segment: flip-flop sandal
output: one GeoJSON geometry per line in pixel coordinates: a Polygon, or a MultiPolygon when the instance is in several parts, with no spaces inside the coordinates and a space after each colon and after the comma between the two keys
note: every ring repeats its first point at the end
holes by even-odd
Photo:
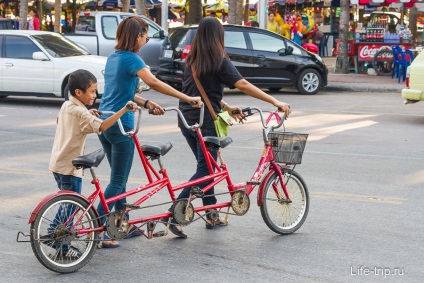
{"type": "Polygon", "coordinates": [[[120,244],[119,243],[115,244],[112,243],[113,241],[108,235],[104,234],[103,237],[99,237],[100,243],[99,241],[98,248],[116,248],[120,246],[120,244]],[[109,242],[111,243],[108,243],[109,242]]]}
{"type": "MultiPolygon", "coordinates": [[[[188,237],[187,234],[184,233],[183,230],[179,230],[176,226],[176,225],[180,225],[173,219],[172,219],[170,224],[169,226],[169,230],[175,235],[181,238],[186,238],[188,237]]],[[[164,218],[161,220],[165,226],[167,226],[169,221],[169,218],[164,218]]]]}
{"type": "Polygon", "coordinates": [[[228,224],[228,220],[227,222],[223,221],[220,217],[220,219],[217,219],[219,220],[214,222],[216,223],[212,224],[206,223],[205,225],[206,229],[212,229],[216,227],[220,227],[227,226],[228,224]]]}
{"type": "Polygon", "coordinates": [[[138,228],[137,228],[134,224],[128,233],[124,238],[125,239],[127,239],[140,236],[143,235],[144,231],[143,230],[138,228]]]}

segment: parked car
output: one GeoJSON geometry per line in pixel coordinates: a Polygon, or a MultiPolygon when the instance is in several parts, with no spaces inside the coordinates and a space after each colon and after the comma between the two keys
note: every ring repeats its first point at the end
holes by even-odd
{"type": "Polygon", "coordinates": [[[150,39],[148,43],[140,50],[139,55],[151,69],[152,73],[156,74],[159,64],[158,60],[160,55],[160,49],[164,39],[167,34],[160,26],[145,16],[133,14],[134,13],[110,12],[80,12],[76,26],[76,30],[74,34],[65,34],[65,36],[84,48],[93,55],[109,56],[110,53],[113,52],[116,45],[116,31],[119,24],[122,20],[130,16],[139,16],[148,23],[149,27],[148,31],[148,35],[150,39]]]}
{"type": "MultiPolygon", "coordinates": [[[[232,25],[224,25],[225,33],[225,49],[235,67],[245,79],[260,88],[267,88],[272,91],[277,91],[284,87],[296,87],[302,94],[316,94],[320,88],[326,85],[328,72],[327,68],[320,57],[307,51],[293,42],[275,33],[262,29],[244,26],[232,25]]],[[[160,65],[157,77],[161,80],[180,88],[183,77],[184,64],[190,51],[192,41],[197,30],[197,26],[185,26],[171,29],[162,46],[163,50],[159,61],[160,65]]]]}
{"type": "Polygon", "coordinates": [[[44,31],[10,30],[0,30],[0,97],[6,97],[10,95],[39,96],[51,96],[68,98],[69,94],[68,89],[68,78],[70,73],[78,69],[85,69],[91,72],[96,76],[98,84],[98,95],[101,96],[104,90],[104,73],[107,57],[94,55],[89,55],[89,53],[77,45],[61,35],[56,33],[44,31]]]}
{"type": "Polygon", "coordinates": [[[406,88],[401,90],[402,96],[405,100],[405,104],[418,102],[424,100],[424,79],[423,81],[424,73],[424,51],[422,51],[413,61],[407,69],[406,88]]]}

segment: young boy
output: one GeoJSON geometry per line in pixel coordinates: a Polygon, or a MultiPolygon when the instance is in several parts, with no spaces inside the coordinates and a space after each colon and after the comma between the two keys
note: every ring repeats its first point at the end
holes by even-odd
{"type": "Polygon", "coordinates": [[[115,114],[104,120],[99,119],[97,111],[93,109],[89,111],[85,105],[91,106],[96,98],[97,84],[97,79],[91,72],[80,69],[72,73],[69,77],[68,84],[71,95],[69,101],[64,102],[59,112],[57,119],[57,127],[49,165],[49,169],[52,171],[60,190],[70,190],[81,194],[82,176],[82,169],[77,170],[72,164],[72,160],[77,157],[83,155],[87,134],[94,133],[98,134],[106,130],[114,124],[122,115],[128,111],[136,111],[138,105],[130,100],[125,107],[124,107],[115,114]],[[126,106],[130,104],[131,108],[126,106]]]}

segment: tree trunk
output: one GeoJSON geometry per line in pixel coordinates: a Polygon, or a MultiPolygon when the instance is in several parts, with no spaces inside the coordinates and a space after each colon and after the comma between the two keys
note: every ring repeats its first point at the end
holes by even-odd
{"type": "Polygon", "coordinates": [[[77,0],[73,0],[72,5],[72,32],[75,32],[75,29],[77,21],[77,0]]]}
{"type": "Polygon", "coordinates": [[[62,5],[61,0],[55,0],[55,4],[54,9],[55,13],[54,18],[54,32],[61,33],[62,31],[61,25],[61,21],[62,5]]]}
{"type": "Polygon", "coordinates": [[[203,15],[202,10],[202,1],[200,0],[189,0],[185,2],[189,4],[187,5],[186,6],[186,13],[188,12],[188,16],[187,13],[186,16],[187,22],[184,24],[198,24],[202,18],[203,15]]]}
{"type": "Polygon", "coordinates": [[[242,24],[243,18],[243,2],[245,1],[241,0],[237,0],[237,6],[236,4],[237,8],[236,15],[236,20],[235,24],[240,25],[242,24]]]}
{"type": "Polygon", "coordinates": [[[27,25],[28,7],[28,0],[21,0],[20,3],[19,23],[19,29],[23,30],[27,30],[27,25]]]}
{"type": "Polygon", "coordinates": [[[249,0],[246,0],[246,2],[244,6],[243,22],[244,20],[245,24],[249,19],[249,0]]]}
{"type": "Polygon", "coordinates": [[[229,23],[234,24],[237,22],[237,0],[228,0],[228,13],[229,23]]]}
{"type": "Polygon", "coordinates": [[[144,0],[135,0],[135,5],[137,14],[142,15],[146,15],[146,1],[144,0]]]}
{"type": "Polygon", "coordinates": [[[410,9],[409,22],[409,27],[411,32],[411,36],[410,40],[414,45],[417,38],[417,24],[418,10],[414,5],[414,7],[410,9]]]}
{"type": "Polygon", "coordinates": [[[123,0],[122,3],[122,12],[129,12],[130,4],[130,0],[123,0]]]}
{"type": "Polygon", "coordinates": [[[341,12],[340,16],[339,37],[338,53],[337,68],[337,73],[342,73],[347,74],[349,65],[348,58],[348,43],[349,21],[349,10],[350,0],[341,0],[340,3],[341,12]]]}

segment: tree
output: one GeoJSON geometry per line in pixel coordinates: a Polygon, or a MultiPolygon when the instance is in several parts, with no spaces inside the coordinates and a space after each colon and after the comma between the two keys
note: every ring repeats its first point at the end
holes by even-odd
{"type": "Polygon", "coordinates": [[[230,23],[233,24],[241,24],[243,20],[243,0],[228,0],[229,20],[230,23]]]}
{"type": "Polygon", "coordinates": [[[340,3],[341,14],[340,14],[339,37],[338,53],[337,68],[337,73],[344,73],[344,74],[348,73],[349,62],[348,57],[348,43],[349,21],[349,10],[350,0],[341,0],[340,3]]]}
{"type": "Polygon", "coordinates": [[[202,2],[201,0],[187,0],[186,3],[185,9],[186,13],[185,24],[198,24],[202,18],[203,17],[202,2]]]}
{"type": "Polygon", "coordinates": [[[123,0],[122,3],[122,12],[129,12],[130,4],[130,0],[123,0]]]}
{"type": "Polygon", "coordinates": [[[20,2],[19,25],[19,29],[24,30],[28,29],[27,28],[27,24],[28,6],[28,0],[21,0],[20,2]]]}
{"type": "Polygon", "coordinates": [[[146,1],[144,0],[135,0],[135,5],[137,14],[142,15],[146,15],[146,1]]]}
{"type": "Polygon", "coordinates": [[[62,5],[61,0],[55,0],[54,11],[55,12],[54,19],[54,32],[61,33],[61,23],[62,5]]]}

